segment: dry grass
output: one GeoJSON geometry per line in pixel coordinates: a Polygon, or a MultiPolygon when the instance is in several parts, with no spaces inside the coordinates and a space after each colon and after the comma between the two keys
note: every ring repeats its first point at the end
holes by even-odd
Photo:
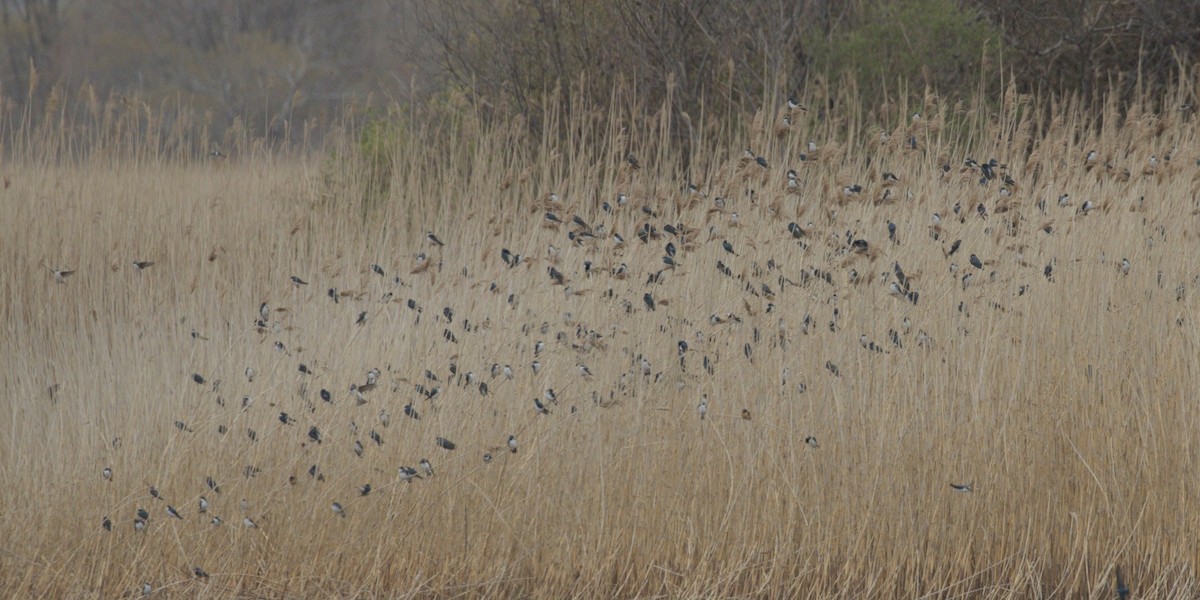
{"type": "Polygon", "coordinates": [[[340,160],[254,158],[192,162],[132,158],[6,160],[7,189],[0,193],[0,390],[0,591],[11,597],[116,597],[149,586],[168,597],[1114,597],[1118,567],[1137,597],[1196,597],[1198,460],[1196,265],[1197,126],[1184,112],[1104,111],[1102,128],[1073,106],[1054,106],[1048,123],[1011,94],[999,111],[952,109],[929,99],[916,125],[903,105],[821,121],[813,110],[777,138],[775,110],[693,139],[691,174],[680,173],[679,150],[660,123],[578,111],[549,124],[545,140],[463,122],[402,141],[390,201],[361,211],[353,203],[363,185],[340,160]],[[557,192],[564,221],[576,214],[607,232],[577,245],[566,236],[578,226],[544,226],[545,196],[557,192]],[[997,157],[1017,183],[1009,199],[962,164],[997,157]],[[887,293],[897,261],[921,296],[916,306],[887,293]],[[667,233],[644,244],[634,234],[642,223],[694,227],[686,242],[667,233]],[[402,484],[396,468],[430,459],[436,476],[402,484]],[[380,368],[380,385],[358,406],[347,389],[380,368]],[[681,266],[649,285],[669,241],[681,266]],[[896,203],[877,205],[884,171],[897,173],[896,203]],[[535,414],[532,401],[552,387],[560,398],[547,417],[535,414]],[[770,170],[738,164],[747,145],[770,161],[770,170]],[[869,256],[847,251],[847,232],[870,243],[869,256]],[[272,308],[268,333],[253,327],[262,301],[272,308]],[[803,192],[787,195],[784,172],[799,170],[803,192]],[[627,193],[630,204],[609,215],[599,205],[627,193]],[[503,264],[502,247],[529,258],[514,269],[503,264]],[[540,375],[530,369],[537,340],[545,341],[540,375]],[[139,507],[152,514],[144,533],[133,528],[139,507]],[[815,160],[799,160],[809,138],[821,147],[815,160]],[[788,233],[791,220],[808,230],[804,246],[788,233]],[[513,380],[488,373],[494,363],[513,366],[513,380]],[[696,403],[709,396],[709,418],[699,421],[696,403]],[[551,285],[551,264],[566,276],[566,286],[551,285]],[[934,212],[944,219],[938,240],[929,229],[934,212]],[[1100,151],[1100,166],[1084,168],[1089,149],[1100,151]],[[76,270],[56,285],[50,267],[76,270]],[[440,249],[423,240],[428,229],[446,242],[440,249]],[[865,191],[847,200],[841,188],[856,183],[865,191]],[[452,452],[434,445],[439,435],[458,443],[452,452]],[[490,390],[463,385],[468,370],[490,390]],[[1161,159],[1156,172],[1142,173],[1151,154],[1161,159]],[[414,274],[419,251],[433,266],[414,274]],[[133,259],[157,263],[138,274],[133,259]],[[432,402],[415,391],[441,388],[432,402]],[[643,168],[623,166],[631,150],[643,168]],[[704,195],[682,190],[690,178],[704,195]],[[423,418],[404,417],[411,402],[423,418]]]}

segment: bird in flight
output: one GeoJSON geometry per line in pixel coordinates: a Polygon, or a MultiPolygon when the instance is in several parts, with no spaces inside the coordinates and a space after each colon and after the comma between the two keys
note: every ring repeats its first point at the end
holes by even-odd
{"type": "Polygon", "coordinates": [[[74,274],[76,270],[54,269],[50,269],[53,274],[55,282],[58,284],[64,284],[66,278],[74,274]]]}

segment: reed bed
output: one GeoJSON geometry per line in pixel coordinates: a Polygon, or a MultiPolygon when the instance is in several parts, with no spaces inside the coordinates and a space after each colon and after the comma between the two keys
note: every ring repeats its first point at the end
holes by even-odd
{"type": "Polygon", "coordinates": [[[353,140],[304,157],[252,151],[225,157],[147,150],[132,136],[125,151],[62,152],[73,134],[30,136],[4,161],[0,212],[0,591],[10,597],[166,597],[911,598],[1114,597],[1126,586],[1134,597],[1197,597],[1198,484],[1197,219],[1200,159],[1195,118],[1170,102],[1093,109],[1010,94],[987,103],[853,107],[805,97],[806,111],[773,105],[734,123],[663,112],[647,119],[575,106],[549,118],[539,138],[517,123],[486,125],[471,113],[394,138],[382,197],[353,140]],[[402,482],[396,470],[426,458],[435,475],[402,482]],[[380,373],[361,404],[349,389],[380,373]],[[685,140],[673,123],[696,120],[685,140]]]}

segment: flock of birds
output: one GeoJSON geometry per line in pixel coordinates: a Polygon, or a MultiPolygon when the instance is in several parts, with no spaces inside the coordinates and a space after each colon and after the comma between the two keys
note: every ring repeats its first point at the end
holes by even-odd
{"type": "MultiPolygon", "coordinates": [[[[551,241],[544,246],[483,252],[484,265],[463,265],[463,272],[494,274],[496,279],[475,281],[514,310],[522,299],[505,279],[524,272],[540,285],[560,288],[563,304],[588,294],[620,313],[655,312],[683,303],[660,291],[668,278],[711,275],[732,279],[742,290],[742,310],[673,316],[694,333],[670,340],[677,365],[654,365],[646,352],[633,352],[629,367],[617,373],[596,373],[586,362],[589,355],[604,355],[619,330],[592,327],[578,318],[566,314],[567,328],[555,332],[549,322],[504,322],[528,340],[528,363],[460,364],[455,360],[405,373],[362,364],[362,378],[317,390],[314,399],[304,383],[289,414],[278,400],[265,409],[248,393],[237,403],[224,400],[225,391],[253,386],[257,375],[254,365],[246,365],[233,386],[195,372],[190,380],[227,410],[271,410],[277,428],[298,428],[303,434],[279,439],[317,445],[333,441],[358,458],[384,443],[381,432],[392,424],[391,409],[399,408],[398,418],[417,420],[457,392],[488,396],[496,382],[540,375],[563,356],[573,357],[572,373],[592,387],[591,403],[603,407],[638,381],[658,382],[667,371],[688,371],[688,357],[699,353],[702,372],[712,375],[718,358],[701,350],[712,341],[713,327],[753,322],[752,339],[786,346],[788,335],[844,331],[836,297],[854,286],[875,286],[901,303],[916,306],[924,300],[916,277],[898,260],[881,260],[885,248],[902,244],[900,226],[889,220],[875,232],[841,221],[838,208],[855,201],[884,205],[914,202],[901,173],[883,172],[876,181],[844,184],[832,200],[817,201],[803,168],[821,160],[821,147],[810,141],[797,167],[778,173],[771,160],[748,150],[729,164],[724,190],[688,185],[666,203],[619,193],[589,210],[578,210],[553,192],[532,203],[533,228],[551,241]],[[759,250],[754,240],[729,234],[746,225],[751,212],[761,225],[752,234],[785,244],[811,258],[810,266],[789,266],[759,250]],[[781,301],[792,287],[826,298],[827,315],[793,314],[781,301]],[[297,415],[344,402],[352,403],[350,423],[333,423],[297,415]],[[802,223],[801,203],[817,208],[822,214],[802,223]],[[763,337],[760,328],[778,326],[778,331],[763,337]]],[[[977,281],[996,281],[1003,269],[1026,268],[1038,274],[1014,290],[1017,296],[1032,292],[1034,280],[1055,281],[1056,261],[1038,262],[1018,249],[1003,261],[968,247],[957,235],[970,221],[991,239],[1032,231],[1045,236],[1058,232],[1049,220],[1031,229],[1024,214],[1064,211],[1073,218],[1105,218],[1093,200],[1075,201],[1067,191],[1049,199],[1029,197],[1016,174],[996,158],[981,162],[968,158],[957,164],[943,164],[932,173],[937,185],[971,186],[976,191],[947,197],[979,198],[930,213],[926,230],[903,242],[939,254],[956,287],[965,291],[977,281]]],[[[431,290],[421,278],[445,271],[450,245],[429,231],[412,264],[398,270],[375,263],[362,266],[363,276],[374,279],[379,294],[339,290],[339,282],[293,273],[286,284],[301,302],[356,306],[345,327],[364,327],[382,311],[409,312],[415,330],[431,311],[440,343],[460,349],[487,319],[472,319],[460,297],[418,297],[431,290]]],[[[154,519],[183,520],[199,515],[212,527],[227,526],[213,499],[223,494],[222,483],[209,476],[193,490],[164,491],[148,484],[148,499],[125,518],[101,517],[103,531],[125,526],[145,535],[154,519]]],[[[284,342],[293,330],[283,321],[290,310],[265,303],[246,309],[245,327],[272,344],[303,378],[314,374],[313,364],[299,361],[284,342]]],[[[897,351],[910,341],[929,349],[936,342],[906,316],[881,343],[856,330],[857,343],[870,353],[897,351]]],[[[553,418],[565,402],[569,414],[587,408],[587,394],[574,394],[570,403],[546,385],[540,395],[526,400],[529,419],[553,418]]],[[[435,468],[428,456],[414,456],[396,467],[395,486],[435,477],[435,468]]],[[[505,438],[477,443],[484,465],[520,450],[517,430],[505,438]]],[[[1116,181],[1128,180],[1133,174],[1107,163],[1093,150],[1072,168],[1101,170],[1116,181]]],[[[244,528],[267,527],[243,498],[237,523],[244,528]]],[[[238,433],[221,423],[212,435],[240,435],[255,443],[261,433],[250,427],[238,433]]],[[[353,518],[344,497],[327,506],[330,518],[353,518]]],[[[695,419],[712,419],[709,394],[699,394],[695,419]]],[[[628,181],[642,168],[637,158],[630,154],[620,167],[628,181]]],[[[74,270],[48,267],[55,283],[67,285],[74,270]]],[[[439,452],[454,452],[459,444],[440,435],[433,442],[439,452]]],[[[1154,175],[1170,159],[1149,158],[1142,175],[1154,175]]],[[[1125,257],[1114,262],[1115,275],[1128,275],[1134,265],[1125,257]]],[[[950,482],[950,491],[966,494],[976,491],[972,482],[950,482]]],[[[369,482],[348,493],[367,499],[378,492],[369,482]]],[[[135,260],[131,268],[142,274],[156,265],[152,260],[135,260]]],[[[789,101],[782,128],[790,129],[791,114],[804,108],[789,101]]],[[[191,425],[181,419],[173,425],[180,432],[199,435],[191,425]]],[[[306,472],[312,480],[324,481],[324,474],[315,463],[306,472]]],[[[110,482],[122,476],[106,465],[100,475],[110,482]]],[[[816,435],[804,440],[812,452],[821,449],[816,435]]],[[[204,580],[211,575],[197,564],[191,574],[204,580]]],[[[750,406],[731,413],[752,421],[750,406]]],[[[753,343],[737,348],[753,361],[753,343]]],[[[244,477],[257,477],[259,468],[246,465],[244,477]]],[[[921,143],[915,135],[904,145],[911,151],[921,143]]],[[[202,343],[209,338],[193,329],[191,339],[202,343]]],[[[840,369],[831,361],[824,366],[836,378],[840,369]]],[[[463,261],[474,249],[464,249],[454,257],[463,261]]],[[[803,394],[805,383],[792,381],[789,385],[803,394]]]]}

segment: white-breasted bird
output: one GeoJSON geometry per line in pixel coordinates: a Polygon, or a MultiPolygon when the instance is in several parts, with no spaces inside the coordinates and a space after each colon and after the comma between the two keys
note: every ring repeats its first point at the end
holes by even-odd
{"type": "Polygon", "coordinates": [[[518,447],[517,441],[514,435],[510,435],[508,439],[507,444],[509,448],[511,453],[517,453],[518,447]]]}

